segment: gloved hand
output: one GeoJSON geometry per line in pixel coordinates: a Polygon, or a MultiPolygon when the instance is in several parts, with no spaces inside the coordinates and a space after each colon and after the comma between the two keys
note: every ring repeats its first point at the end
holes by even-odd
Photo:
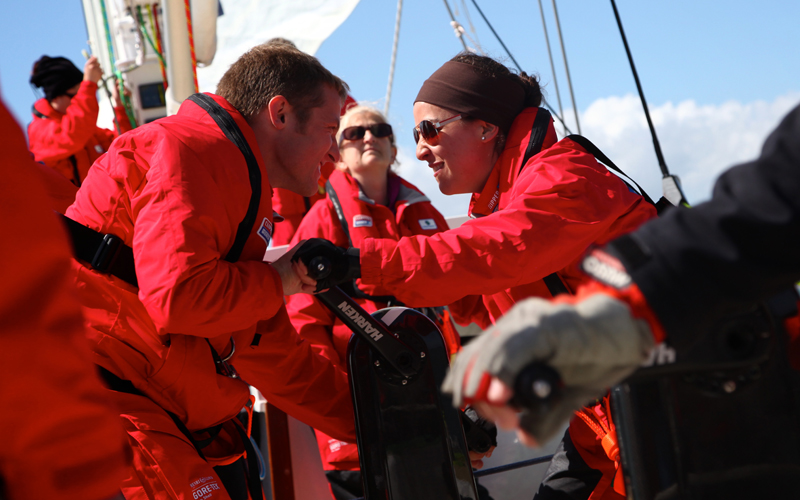
{"type": "Polygon", "coordinates": [[[510,387],[514,387],[518,374],[527,366],[535,362],[541,362],[555,369],[559,373],[562,384],[559,397],[551,401],[549,411],[543,413],[523,410],[518,427],[541,443],[550,439],[570,417],[574,411],[605,392],[607,388],[623,380],[646,360],[655,343],[649,327],[645,321],[632,317],[625,303],[602,293],[596,293],[575,304],[555,303],[536,298],[526,300],[517,304],[495,325],[465,347],[452,364],[443,385],[443,391],[452,394],[454,404],[457,408],[470,401],[487,401],[487,392],[491,378],[495,377],[510,387]]]}
{"type": "Polygon", "coordinates": [[[345,249],[334,245],[329,241],[321,238],[312,238],[304,242],[293,256],[292,261],[301,260],[308,270],[308,275],[317,281],[316,293],[340,284],[360,277],[360,252],[358,248],[345,249]]]}

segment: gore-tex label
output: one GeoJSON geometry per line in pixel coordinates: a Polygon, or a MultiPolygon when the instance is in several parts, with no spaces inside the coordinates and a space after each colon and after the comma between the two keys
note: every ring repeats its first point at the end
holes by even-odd
{"type": "Polygon", "coordinates": [[[341,310],[350,318],[368,335],[374,340],[376,341],[380,340],[383,336],[377,329],[370,325],[366,319],[354,309],[344,300],[337,308],[341,310]]]}
{"type": "Polygon", "coordinates": [[[192,488],[192,498],[195,500],[209,500],[215,497],[214,492],[221,491],[221,487],[217,481],[213,476],[206,476],[190,483],[190,487],[192,488]]]}

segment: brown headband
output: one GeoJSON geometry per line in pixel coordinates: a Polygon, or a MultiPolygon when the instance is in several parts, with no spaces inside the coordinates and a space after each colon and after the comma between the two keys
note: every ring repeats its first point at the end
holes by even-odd
{"type": "Polygon", "coordinates": [[[414,102],[425,102],[477,118],[498,126],[504,131],[508,131],[515,118],[525,107],[525,90],[516,75],[496,77],[491,77],[480,74],[472,65],[460,62],[448,61],[428,78],[423,84],[414,102]]]}

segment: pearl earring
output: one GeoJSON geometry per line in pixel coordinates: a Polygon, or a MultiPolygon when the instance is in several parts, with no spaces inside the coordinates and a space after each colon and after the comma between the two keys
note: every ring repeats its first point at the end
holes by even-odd
{"type": "Polygon", "coordinates": [[[485,136],[484,137],[483,135],[482,140],[485,141],[485,136]]]}

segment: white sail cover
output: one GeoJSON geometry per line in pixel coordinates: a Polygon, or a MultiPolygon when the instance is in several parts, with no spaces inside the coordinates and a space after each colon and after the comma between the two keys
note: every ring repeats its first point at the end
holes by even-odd
{"type": "Polygon", "coordinates": [[[293,41],[301,51],[314,55],[322,43],[350,14],[358,3],[358,0],[220,0],[224,14],[217,19],[217,50],[213,61],[209,66],[197,69],[200,91],[213,92],[225,71],[247,50],[274,37],[282,37],[293,41]]]}

